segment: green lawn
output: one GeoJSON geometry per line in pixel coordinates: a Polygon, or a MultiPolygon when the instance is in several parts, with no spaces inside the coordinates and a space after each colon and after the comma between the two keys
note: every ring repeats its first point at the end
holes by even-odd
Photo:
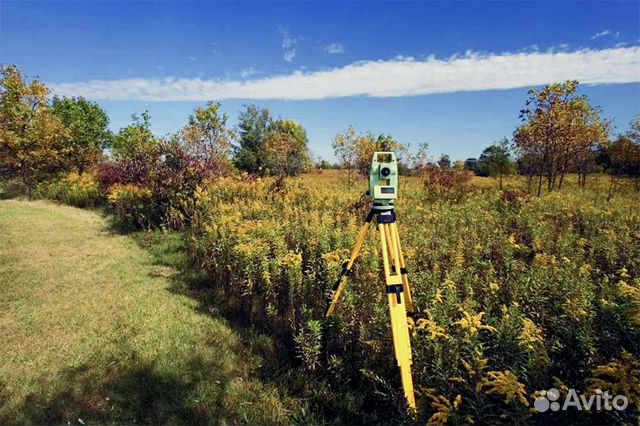
{"type": "Polygon", "coordinates": [[[296,412],[294,403],[280,389],[256,379],[259,366],[270,360],[260,358],[247,348],[240,336],[223,321],[204,311],[196,300],[188,296],[177,270],[161,264],[152,253],[170,248],[172,240],[156,246],[150,235],[150,251],[140,245],[134,237],[113,233],[99,213],[43,202],[0,200],[0,424],[35,423],[288,423],[296,412]]]}

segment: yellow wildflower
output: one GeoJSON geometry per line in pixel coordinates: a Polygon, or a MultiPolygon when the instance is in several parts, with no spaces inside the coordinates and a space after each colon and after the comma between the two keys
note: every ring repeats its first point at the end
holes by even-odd
{"type": "Polygon", "coordinates": [[[613,394],[623,395],[627,397],[630,405],[640,404],[640,362],[629,352],[623,351],[620,358],[616,359],[605,365],[599,366],[592,371],[592,378],[586,380],[589,385],[588,391],[593,392],[600,390],[607,390],[613,394]]]}
{"type": "Polygon", "coordinates": [[[488,388],[487,395],[497,395],[503,397],[506,404],[510,404],[517,402],[528,407],[529,403],[526,398],[527,392],[524,384],[520,383],[515,375],[510,371],[489,371],[477,386],[479,392],[488,388]]]}
{"type": "Polygon", "coordinates": [[[432,389],[427,395],[431,400],[431,406],[437,410],[429,419],[427,423],[429,425],[443,425],[448,423],[453,413],[457,412],[462,402],[462,396],[458,394],[452,403],[447,397],[440,395],[435,395],[432,389]]]}
{"type": "Polygon", "coordinates": [[[418,330],[425,331],[428,335],[429,340],[435,340],[440,337],[447,339],[448,335],[447,337],[444,327],[439,326],[433,319],[431,314],[428,319],[423,319],[425,318],[418,319],[416,325],[418,330]]]}
{"type": "Polygon", "coordinates": [[[576,296],[566,300],[563,306],[566,316],[577,322],[587,317],[588,313],[585,307],[585,302],[582,297],[576,296]]]}
{"type": "Polygon", "coordinates": [[[542,330],[532,321],[530,319],[524,318],[522,322],[523,324],[523,329],[518,337],[518,341],[521,347],[530,350],[543,343],[543,337],[542,330]]]}
{"type": "Polygon", "coordinates": [[[451,290],[455,290],[456,286],[455,282],[448,276],[447,276],[445,280],[444,285],[445,287],[451,290]]]}
{"type": "Polygon", "coordinates": [[[536,254],[534,261],[536,265],[543,266],[555,265],[557,262],[555,255],[536,254]]]}
{"type": "Polygon", "coordinates": [[[583,264],[579,269],[579,274],[583,276],[586,276],[590,274],[593,268],[592,267],[590,264],[583,264]]]}
{"type": "Polygon", "coordinates": [[[485,330],[495,332],[496,330],[495,328],[487,325],[482,324],[482,317],[484,316],[484,312],[481,312],[475,315],[470,314],[466,311],[462,311],[464,318],[454,323],[455,325],[459,325],[462,329],[469,332],[469,334],[473,335],[477,334],[481,330],[485,330]]]}
{"type": "Polygon", "coordinates": [[[626,267],[620,268],[617,272],[621,278],[629,278],[630,276],[626,267]]]}
{"type": "Polygon", "coordinates": [[[433,303],[435,304],[439,304],[443,302],[443,301],[442,295],[440,289],[437,289],[433,299],[433,303]]]}

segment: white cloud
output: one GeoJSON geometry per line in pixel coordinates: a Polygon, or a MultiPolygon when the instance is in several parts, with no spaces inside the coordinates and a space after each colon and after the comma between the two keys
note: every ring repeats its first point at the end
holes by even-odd
{"type": "Polygon", "coordinates": [[[81,96],[96,100],[189,101],[236,99],[258,100],[263,99],[306,100],[359,96],[382,97],[398,97],[457,92],[505,89],[535,86],[574,78],[585,84],[607,84],[640,82],[640,46],[595,50],[586,49],[570,52],[528,52],[493,54],[480,54],[468,52],[464,55],[455,55],[447,59],[440,59],[430,56],[423,60],[408,58],[357,62],[340,68],[311,72],[297,71],[291,74],[249,80],[169,78],[106,80],[51,84],[57,94],[72,96],[81,96]]]}
{"type": "Polygon", "coordinates": [[[253,75],[258,74],[258,72],[255,68],[251,67],[247,67],[249,68],[243,68],[241,72],[240,70],[240,77],[245,78],[250,77],[253,75]]]}
{"type": "Polygon", "coordinates": [[[595,34],[590,38],[593,40],[602,37],[612,34],[611,30],[605,30],[595,34]]]}
{"type": "Polygon", "coordinates": [[[243,78],[246,78],[259,73],[258,72],[258,71],[251,67],[249,67],[241,70],[240,76],[243,78]]]}
{"type": "Polygon", "coordinates": [[[284,27],[279,27],[279,31],[282,37],[282,41],[283,59],[287,62],[292,62],[296,54],[296,49],[298,42],[298,40],[290,35],[287,29],[283,28],[284,27]]]}
{"type": "Polygon", "coordinates": [[[330,54],[335,54],[344,53],[344,46],[340,43],[331,43],[324,48],[325,52],[329,53],[330,54]]]}

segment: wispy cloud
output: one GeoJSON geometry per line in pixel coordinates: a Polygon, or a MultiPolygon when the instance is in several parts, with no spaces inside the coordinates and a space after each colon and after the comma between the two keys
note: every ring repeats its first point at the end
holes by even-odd
{"type": "Polygon", "coordinates": [[[357,62],[340,68],[311,72],[301,72],[250,80],[219,80],[172,78],[101,80],[55,84],[51,85],[58,94],[84,97],[97,100],[192,101],[235,99],[273,99],[306,100],[359,96],[382,97],[398,97],[469,91],[493,90],[535,86],[574,78],[586,84],[607,84],[640,82],[640,46],[596,50],[587,49],[570,52],[528,52],[493,54],[480,54],[469,52],[441,60],[431,56],[424,60],[409,58],[357,62]]]}
{"type": "Polygon", "coordinates": [[[592,40],[607,36],[613,33],[612,32],[611,30],[605,30],[594,34],[591,38],[592,40]]]}
{"type": "Polygon", "coordinates": [[[240,76],[243,78],[245,78],[249,77],[258,73],[258,71],[251,67],[249,67],[241,70],[240,76]]]}
{"type": "Polygon", "coordinates": [[[280,34],[282,37],[282,41],[283,59],[287,62],[292,62],[296,54],[297,44],[298,46],[298,40],[290,35],[288,30],[280,25],[279,30],[280,34]]]}
{"type": "Polygon", "coordinates": [[[330,54],[335,54],[344,53],[344,46],[340,43],[331,43],[324,48],[325,52],[329,53],[330,54]]]}

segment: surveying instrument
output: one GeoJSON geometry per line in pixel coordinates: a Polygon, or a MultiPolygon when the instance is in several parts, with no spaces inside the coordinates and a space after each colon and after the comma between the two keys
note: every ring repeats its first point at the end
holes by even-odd
{"type": "Polygon", "coordinates": [[[388,300],[395,356],[400,370],[403,389],[407,404],[411,411],[415,413],[416,407],[411,370],[412,358],[410,338],[406,313],[413,314],[413,306],[405,263],[401,248],[394,207],[398,191],[398,170],[395,152],[374,152],[369,177],[369,190],[367,194],[373,198],[372,206],[360,231],[348,262],[344,264],[341,274],[333,289],[330,305],[326,313],[326,319],[332,315],[336,307],[354,263],[360,254],[365,239],[374,217],[375,217],[380,238],[386,292],[388,300]]]}

